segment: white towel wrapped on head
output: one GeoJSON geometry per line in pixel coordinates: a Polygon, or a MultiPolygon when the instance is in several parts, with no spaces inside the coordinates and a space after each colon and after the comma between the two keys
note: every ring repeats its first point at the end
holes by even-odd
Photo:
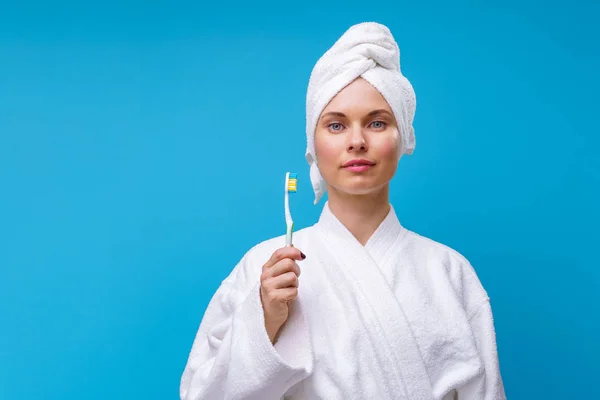
{"type": "Polygon", "coordinates": [[[390,31],[386,26],[371,21],[351,26],[318,61],[312,71],[309,82],[306,103],[306,127],[307,141],[306,158],[310,167],[310,176],[315,196],[316,205],[327,189],[327,187],[317,167],[314,140],[314,135],[317,122],[323,110],[336,94],[357,78],[362,77],[379,91],[392,109],[400,131],[400,154],[412,154],[415,144],[413,121],[416,108],[416,98],[412,85],[402,74],[400,68],[400,53],[399,48],[390,31]]]}

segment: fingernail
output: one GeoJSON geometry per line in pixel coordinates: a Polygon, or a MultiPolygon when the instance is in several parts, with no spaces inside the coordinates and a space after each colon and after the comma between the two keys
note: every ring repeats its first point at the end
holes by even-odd
{"type": "Polygon", "coordinates": [[[304,260],[306,258],[305,254],[301,252],[301,258],[304,260]]]}

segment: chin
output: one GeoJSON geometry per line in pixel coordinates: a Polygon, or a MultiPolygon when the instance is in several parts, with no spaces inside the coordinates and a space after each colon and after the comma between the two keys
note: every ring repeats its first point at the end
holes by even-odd
{"type": "Polygon", "coordinates": [[[343,194],[357,196],[367,195],[376,193],[380,191],[386,187],[387,183],[377,184],[363,182],[358,184],[348,184],[334,185],[335,189],[339,192],[343,194]]]}

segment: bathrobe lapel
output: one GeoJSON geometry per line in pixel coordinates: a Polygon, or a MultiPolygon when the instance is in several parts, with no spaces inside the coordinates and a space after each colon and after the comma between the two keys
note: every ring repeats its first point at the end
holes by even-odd
{"type": "Polygon", "coordinates": [[[339,220],[334,216],[326,203],[319,221],[316,225],[319,240],[314,244],[320,247],[319,255],[328,268],[336,268],[353,290],[369,304],[370,316],[365,316],[364,321],[370,325],[366,328],[379,339],[382,352],[386,353],[389,364],[381,367],[392,371],[405,390],[404,398],[426,400],[431,398],[432,394],[431,384],[416,341],[402,306],[381,269],[392,266],[385,266],[385,259],[395,259],[389,255],[394,251],[396,242],[401,240],[406,231],[399,223],[393,208],[366,245],[362,246],[339,220]]]}

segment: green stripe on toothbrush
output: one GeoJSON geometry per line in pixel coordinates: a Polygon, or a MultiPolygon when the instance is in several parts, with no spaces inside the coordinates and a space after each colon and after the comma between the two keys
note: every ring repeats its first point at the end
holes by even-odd
{"type": "Polygon", "coordinates": [[[292,240],[294,225],[294,223],[293,223],[288,227],[286,237],[287,244],[288,243],[292,244],[292,240]]]}

